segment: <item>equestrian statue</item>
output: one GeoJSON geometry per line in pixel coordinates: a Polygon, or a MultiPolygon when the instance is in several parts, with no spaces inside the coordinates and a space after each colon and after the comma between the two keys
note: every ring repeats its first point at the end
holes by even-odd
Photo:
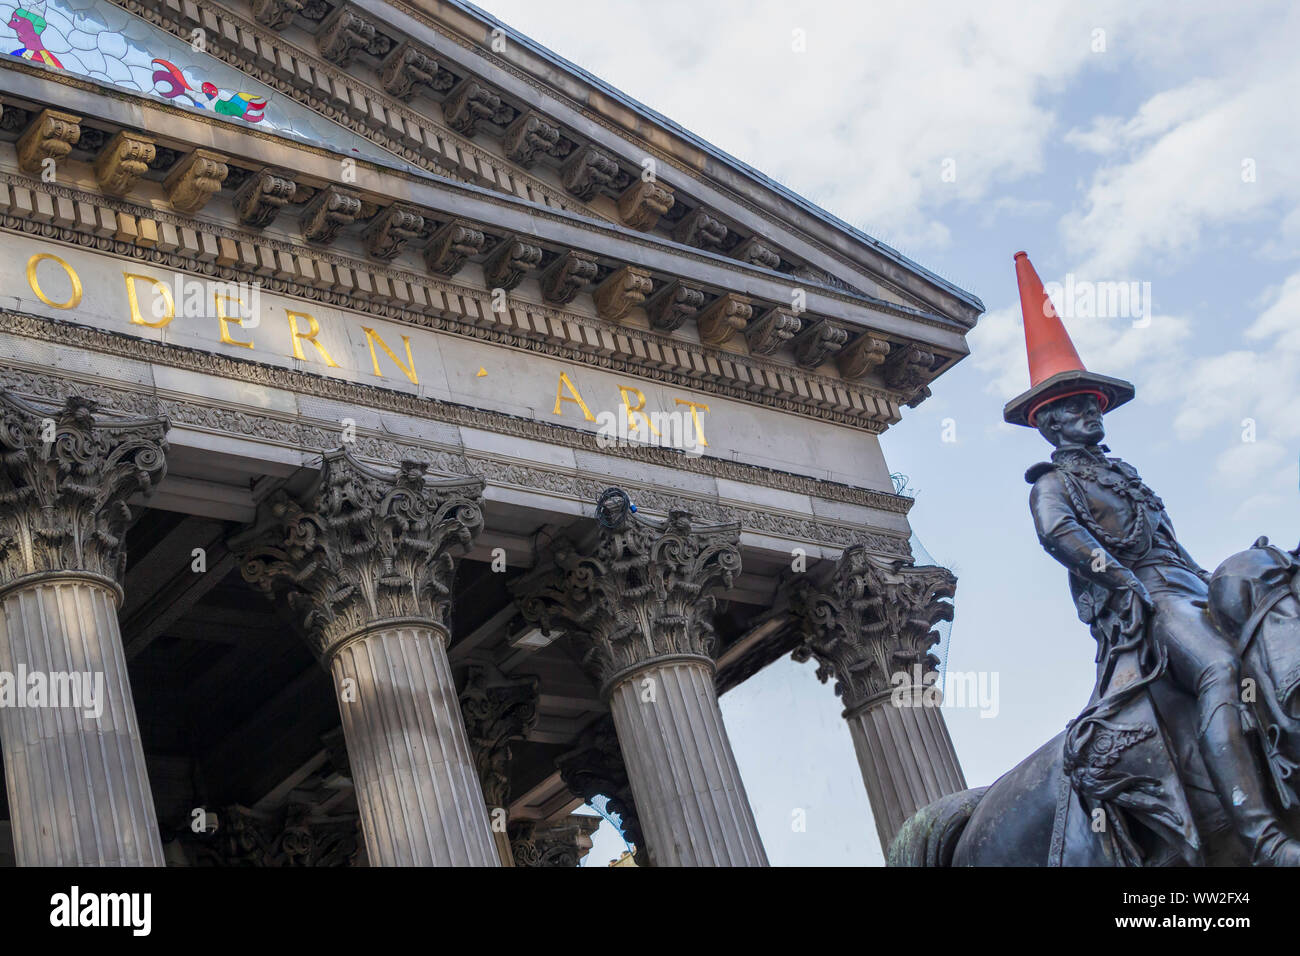
{"type": "Polygon", "coordinates": [[[1130,464],[1107,453],[1102,417],[1135,397],[1133,384],[1086,370],[1025,252],[1015,256],[1032,386],[1003,409],[1006,422],[1036,429],[1053,447],[1051,459],[1028,469],[1030,511],[1039,540],[1047,553],[1066,567],[1075,608],[1097,643],[1096,684],[1087,705],[1063,732],[988,787],[953,793],[923,808],[904,824],[889,850],[890,866],[1116,866],[1223,865],[1300,866],[1300,599],[1300,550],[1286,551],[1261,538],[1208,573],[1181,546],[1162,501],[1130,464]]]}

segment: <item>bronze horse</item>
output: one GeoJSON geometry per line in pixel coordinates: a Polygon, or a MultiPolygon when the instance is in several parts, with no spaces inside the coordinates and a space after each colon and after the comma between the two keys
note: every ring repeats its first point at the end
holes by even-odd
{"type": "MultiPolygon", "coordinates": [[[[1168,757],[1173,779],[1143,774],[1144,766],[1125,776],[1127,790],[1092,787],[1089,799],[1081,798],[1072,782],[1081,779],[1071,761],[1072,727],[1055,737],[990,786],[954,793],[923,808],[904,824],[889,850],[890,866],[1182,865],[1247,865],[1251,853],[1233,831],[1208,778],[1194,740],[1172,738],[1165,729],[1153,735],[1168,757]],[[1170,801],[1170,786],[1182,792],[1170,801]]],[[[1268,768],[1280,823],[1293,836],[1300,835],[1300,801],[1297,797],[1300,763],[1300,548],[1286,552],[1261,538],[1250,548],[1227,558],[1211,576],[1206,611],[1218,632],[1235,647],[1241,660],[1253,740],[1261,765],[1268,768]]],[[[1134,688],[1161,728],[1193,727],[1196,722],[1194,699],[1157,671],[1134,688]]],[[[1117,737],[1133,728],[1113,713],[1100,733],[1117,737]]],[[[1102,752],[1111,746],[1112,763],[1123,763],[1122,741],[1101,741],[1102,752]]]]}

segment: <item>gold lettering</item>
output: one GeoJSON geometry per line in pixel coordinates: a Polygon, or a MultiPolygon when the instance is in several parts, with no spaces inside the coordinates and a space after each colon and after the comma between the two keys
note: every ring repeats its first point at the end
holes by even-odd
{"type": "Polygon", "coordinates": [[[26,274],[29,285],[39,300],[48,306],[59,309],[68,309],[75,308],[80,303],[83,293],[82,285],[78,275],[70,265],[57,255],[41,253],[32,256],[27,265],[26,274]],[[36,274],[36,267],[42,260],[50,260],[56,263],[64,269],[68,276],[71,284],[71,295],[65,303],[57,303],[52,301],[45,295],[40,286],[36,274]]]}
{"type": "Polygon", "coordinates": [[[299,360],[305,361],[301,342],[305,340],[315,347],[329,367],[339,367],[338,363],[330,356],[326,350],[316,339],[320,331],[319,324],[315,317],[310,314],[286,310],[289,323],[294,357],[299,360]],[[309,324],[309,329],[305,332],[299,330],[297,322],[299,318],[306,320],[309,324]]]}
{"type": "Polygon", "coordinates": [[[660,434],[653,424],[649,416],[644,410],[646,398],[640,390],[633,386],[618,386],[624,404],[629,424],[633,432],[639,430],[639,425],[634,413],[639,411],[650,432],[656,436],[660,434]],[[631,403],[628,395],[629,391],[635,394],[638,400],[635,406],[631,403]]]}
{"type": "Polygon", "coordinates": [[[242,322],[241,318],[225,316],[223,302],[232,300],[242,307],[244,305],[241,299],[222,294],[216,292],[214,299],[220,332],[220,343],[253,349],[253,341],[238,341],[231,338],[228,323],[233,323],[242,327],[242,322]]]}
{"type": "Polygon", "coordinates": [[[584,415],[585,420],[593,423],[597,420],[592,414],[576,388],[565,372],[561,372],[557,386],[556,400],[553,412],[554,415],[562,415],[562,402],[574,402],[580,407],[584,415]],[[564,396],[562,392],[567,387],[572,397],[564,396]]]}
{"type": "Polygon", "coordinates": [[[676,404],[690,406],[692,419],[696,430],[696,439],[699,446],[707,446],[708,444],[703,431],[701,422],[698,415],[698,409],[708,413],[709,409],[707,405],[682,399],[675,399],[676,404]]]}
{"type": "Polygon", "coordinates": [[[405,335],[401,336],[405,346],[407,364],[403,364],[377,333],[371,328],[363,327],[363,331],[366,335],[375,376],[383,377],[378,362],[374,346],[376,342],[394,363],[401,369],[412,384],[419,384],[414,365],[409,338],[405,335]]]}
{"type": "Polygon", "coordinates": [[[125,281],[131,317],[131,324],[140,325],[152,328],[164,328],[175,318],[175,305],[169,286],[161,281],[152,277],[140,274],[123,273],[125,281]],[[153,283],[156,291],[160,293],[167,307],[167,314],[157,322],[147,322],[141,313],[135,284],[137,280],[153,283]]]}

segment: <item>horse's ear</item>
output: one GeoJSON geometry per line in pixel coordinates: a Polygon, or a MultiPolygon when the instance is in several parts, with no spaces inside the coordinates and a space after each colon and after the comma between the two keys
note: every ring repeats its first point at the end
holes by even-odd
{"type": "Polygon", "coordinates": [[[1253,547],[1258,548],[1266,548],[1269,544],[1269,540],[1267,536],[1261,536],[1254,543],[1253,547]]]}

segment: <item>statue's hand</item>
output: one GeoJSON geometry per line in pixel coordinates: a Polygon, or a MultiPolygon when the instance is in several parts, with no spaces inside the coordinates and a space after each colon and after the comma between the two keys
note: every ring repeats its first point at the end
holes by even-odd
{"type": "Polygon", "coordinates": [[[1146,620],[1147,616],[1155,612],[1154,602],[1144,585],[1134,576],[1130,575],[1130,579],[1126,581],[1120,594],[1117,608],[1122,632],[1128,636],[1135,636],[1140,632],[1146,620]]]}

